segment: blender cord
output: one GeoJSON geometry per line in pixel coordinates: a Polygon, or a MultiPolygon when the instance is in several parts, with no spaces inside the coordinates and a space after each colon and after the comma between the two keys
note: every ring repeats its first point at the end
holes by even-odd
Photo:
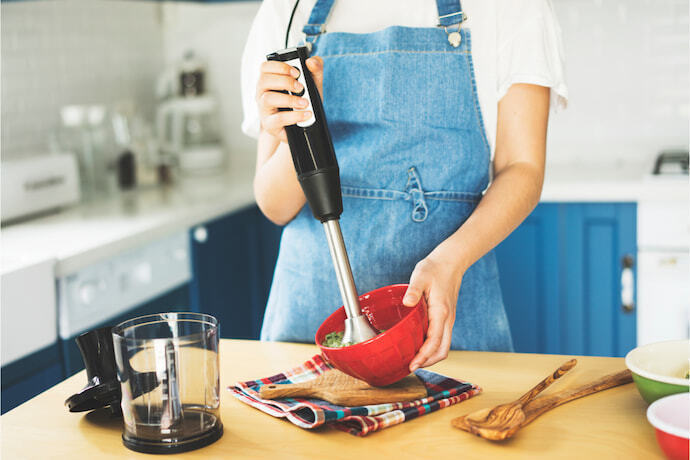
{"type": "Polygon", "coordinates": [[[299,4],[299,0],[296,0],[290,16],[286,32],[285,39],[285,48],[289,47],[288,46],[288,39],[291,27],[295,13],[299,4]]]}

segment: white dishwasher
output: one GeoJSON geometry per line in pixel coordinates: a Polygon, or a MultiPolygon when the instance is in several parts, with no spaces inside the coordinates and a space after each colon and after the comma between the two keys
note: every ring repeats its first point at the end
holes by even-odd
{"type": "Polygon", "coordinates": [[[161,311],[189,311],[189,301],[187,285],[191,278],[190,245],[187,231],[183,231],[162,238],[81,269],[58,279],[58,334],[63,352],[66,376],[70,375],[83,366],[74,341],[75,337],[94,328],[111,325],[124,319],[161,311]],[[172,293],[180,293],[161,301],[152,307],[157,311],[151,311],[150,301],[172,293]]]}
{"type": "Polygon", "coordinates": [[[679,339],[686,339],[690,337],[690,188],[687,175],[648,176],[644,182],[642,195],[638,204],[638,286],[637,346],[659,341],[679,339]]]}

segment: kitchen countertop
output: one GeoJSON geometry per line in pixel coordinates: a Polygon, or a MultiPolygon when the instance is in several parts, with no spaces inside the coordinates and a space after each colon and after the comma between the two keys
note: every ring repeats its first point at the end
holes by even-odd
{"type": "Polygon", "coordinates": [[[673,175],[651,176],[653,164],[644,163],[587,165],[577,164],[547,164],[544,183],[540,202],[638,202],[642,200],[690,200],[690,183],[687,175],[673,175]]]}
{"type": "Polygon", "coordinates": [[[61,277],[72,273],[83,267],[177,231],[183,230],[254,203],[252,184],[253,171],[248,168],[238,168],[222,174],[210,176],[199,176],[178,181],[173,186],[144,188],[118,194],[108,198],[84,203],[46,216],[7,226],[2,228],[2,250],[0,256],[0,273],[4,274],[48,260],[55,260],[55,277],[61,277]]]}
{"type": "MultiPolygon", "coordinates": [[[[220,347],[221,401],[221,416],[225,431],[221,439],[208,447],[178,455],[182,458],[282,458],[286,459],[325,458],[361,459],[372,458],[420,459],[433,458],[593,458],[662,459],[662,454],[656,443],[653,428],[647,423],[645,415],[647,407],[632,384],[615,388],[566,404],[543,415],[505,443],[493,443],[450,427],[450,419],[479,409],[514,400],[565,361],[566,356],[550,355],[452,351],[447,359],[431,368],[435,371],[476,383],[484,389],[483,393],[459,404],[361,438],[330,428],[313,431],[303,430],[286,421],[274,418],[236,400],[225,387],[233,383],[271,375],[302,362],[318,352],[314,345],[223,340],[220,347]]],[[[3,458],[43,459],[48,458],[142,458],[146,456],[128,450],[121,444],[121,420],[109,420],[98,412],[87,415],[69,413],[63,405],[65,398],[83,387],[87,379],[83,371],[0,417],[2,428],[1,454],[3,458]]],[[[588,381],[625,368],[623,358],[578,357],[578,365],[543,394],[588,381]]]]}
{"type": "MultiPolygon", "coordinates": [[[[55,277],[62,277],[91,264],[173,232],[183,230],[254,203],[252,185],[253,165],[242,165],[218,176],[200,176],[180,181],[173,186],[144,188],[72,207],[50,215],[3,227],[1,232],[0,273],[4,274],[47,261],[55,261],[55,277]]],[[[541,202],[635,202],[641,199],[658,199],[672,197],[688,199],[688,178],[650,179],[646,173],[652,166],[641,164],[612,165],[595,167],[583,165],[548,164],[541,198],[541,202]]]]}

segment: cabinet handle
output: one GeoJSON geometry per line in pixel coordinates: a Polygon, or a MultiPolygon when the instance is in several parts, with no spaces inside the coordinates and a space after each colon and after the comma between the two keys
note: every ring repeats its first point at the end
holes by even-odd
{"type": "Polygon", "coordinates": [[[632,255],[626,254],[621,260],[622,265],[621,280],[621,302],[623,313],[629,313],[633,312],[635,307],[634,300],[634,293],[635,287],[633,270],[634,262],[632,255]]]}
{"type": "Polygon", "coordinates": [[[198,226],[194,229],[193,234],[194,240],[198,243],[202,243],[202,244],[206,242],[208,238],[208,232],[205,226],[198,226]]]}

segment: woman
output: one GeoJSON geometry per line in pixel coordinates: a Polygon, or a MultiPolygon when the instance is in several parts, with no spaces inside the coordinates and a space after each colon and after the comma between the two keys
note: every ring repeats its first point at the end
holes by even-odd
{"type": "Polygon", "coordinates": [[[300,91],[291,68],[282,62],[263,62],[266,54],[283,47],[287,24],[291,22],[289,46],[304,40],[313,47],[308,65],[321,90],[327,117],[340,167],[344,210],[340,222],[360,294],[388,284],[410,282],[403,303],[413,307],[423,295],[428,301],[429,325],[427,339],[410,366],[411,371],[443,360],[450,349],[512,351],[510,331],[502,301],[493,248],[521,223],[538,202],[543,181],[549,100],[564,105],[567,94],[563,79],[559,31],[548,0],[451,0],[363,1],[304,0],[297,5],[285,0],[267,0],[262,4],[250,32],[243,59],[242,80],[245,115],[243,131],[258,138],[257,165],[254,186],[257,203],[268,218],[285,227],[262,331],[263,340],[312,341],[317,327],[341,302],[322,226],[311,215],[294,171],[283,127],[308,118],[309,113],[277,111],[279,107],[304,108],[304,99],[277,91],[300,91]]]}

